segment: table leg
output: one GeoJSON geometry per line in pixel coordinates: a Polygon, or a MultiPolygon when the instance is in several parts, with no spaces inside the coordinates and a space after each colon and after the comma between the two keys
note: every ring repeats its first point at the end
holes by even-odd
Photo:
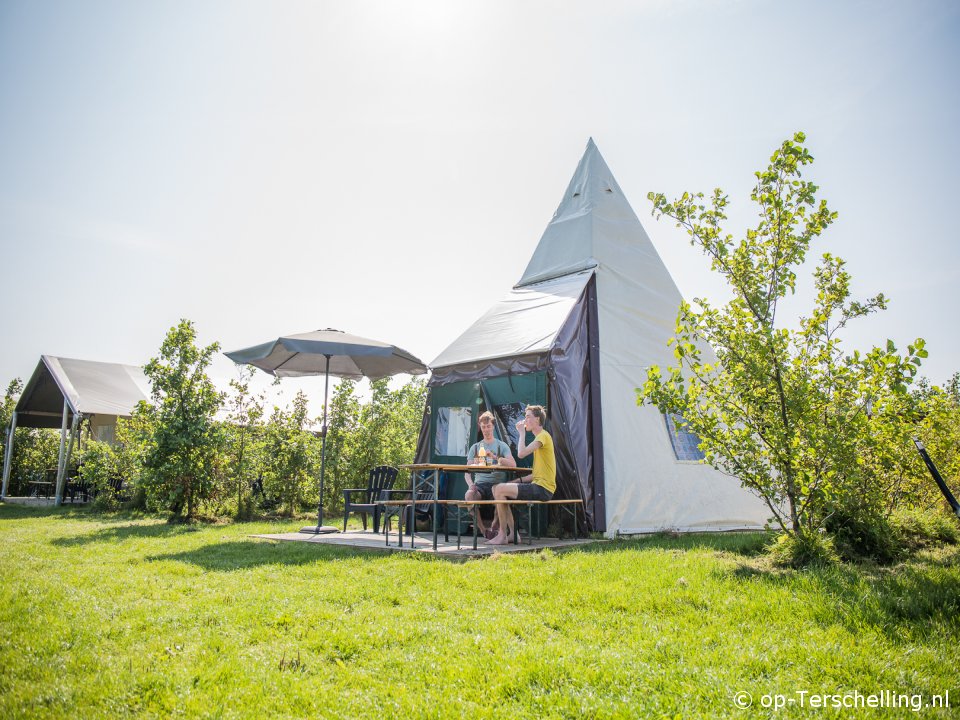
{"type": "Polygon", "coordinates": [[[473,515],[474,519],[473,526],[473,550],[476,551],[477,549],[479,516],[480,510],[479,506],[475,505],[473,507],[473,515]]]}
{"type": "Polygon", "coordinates": [[[439,492],[439,470],[434,470],[434,487],[433,520],[433,551],[437,552],[438,517],[439,506],[437,503],[439,492]]]}
{"type": "MultiPolygon", "coordinates": [[[[416,501],[417,471],[411,471],[411,488],[410,501],[416,501]]],[[[413,535],[415,532],[415,509],[414,511],[415,505],[411,505],[411,521],[410,525],[411,535],[411,548],[413,545],[413,535]]]]}

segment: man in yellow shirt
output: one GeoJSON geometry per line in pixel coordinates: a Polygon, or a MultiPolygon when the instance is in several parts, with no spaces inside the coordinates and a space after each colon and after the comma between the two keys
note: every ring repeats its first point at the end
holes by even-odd
{"type": "MultiPolygon", "coordinates": [[[[550,500],[556,489],[556,463],[553,440],[549,433],[543,429],[546,419],[546,411],[542,406],[534,405],[526,407],[524,420],[517,423],[518,435],[518,457],[521,459],[533,453],[533,465],[532,474],[522,477],[516,481],[494,485],[493,494],[495,500],[508,500],[513,499],[543,501],[550,500]],[[535,436],[532,444],[526,445],[526,434],[527,430],[535,436]]],[[[487,542],[491,545],[504,545],[514,541],[516,532],[510,507],[505,504],[498,504],[496,508],[499,525],[499,533],[487,542]]]]}

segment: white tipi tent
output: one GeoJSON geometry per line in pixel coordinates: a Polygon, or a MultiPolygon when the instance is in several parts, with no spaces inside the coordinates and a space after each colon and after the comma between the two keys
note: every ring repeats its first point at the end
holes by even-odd
{"type": "MultiPolygon", "coordinates": [[[[434,396],[447,386],[475,382],[483,392],[487,406],[507,407],[502,399],[486,397],[505,376],[516,392],[522,377],[540,372],[545,377],[547,403],[558,453],[558,494],[584,498],[588,526],[611,535],[667,530],[706,531],[762,528],[770,514],[762,501],[742,488],[738,481],[697,460],[696,440],[682,432],[653,406],[637,406],[635,388],[644,381],[648,365],[673,363],[672,351],[666,344],[673,331],[681,294],[591,138],[557,210],[542,237],[522,277],[516,287],[430,364],[433,374],[430,384],[434,396]]],[[[426,422],[417,457],[438,458],[428,426],[426,422]]]]}

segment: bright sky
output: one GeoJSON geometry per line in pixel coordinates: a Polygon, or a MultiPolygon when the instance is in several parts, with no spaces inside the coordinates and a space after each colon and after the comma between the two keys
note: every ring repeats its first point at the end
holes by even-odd
{"type": "MultiPolygon", "coordinates": [[[[930,356],[923,373],[941,383],[960,367],[956,313],[960,298],[960,247],[953,215],[959,195],[960,5],[950,0],[789,2],[679,0],[640,2],[477,1],[135,2],[3,0],[0,4],[0,268],[3,314],[0,382],[31,375],[41,354],[140,364],[156,353],[167,329],[183,316],[196,322],[201,342],[237,349],[283,334],[331,326],[394,343],[429,362],[518,280],[592,135],[685,297],[723,298],[722,288],[679,230],[650,216],[647,191],[727,190],[740,228],[751,219],[748,195],[752,178],[781,140],[802,129],[817,160],[810,175],[841,217],[813,250],[845,257],[858,295],[888,294],[891,310],[856,326],[850,342],[861,346],[926,337],[930,356]]],[[[212,373],[223,388],[235,372],[222,355],[212,373]]]]}

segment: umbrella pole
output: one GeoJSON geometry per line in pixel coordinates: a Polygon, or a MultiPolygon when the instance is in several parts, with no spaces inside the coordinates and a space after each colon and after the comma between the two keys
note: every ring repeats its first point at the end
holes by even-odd
{"type": "Polygon", "coordinates": [[[317,527],[306,527],[301,529],[301,532],[315,533],[318,534],[339,532],[336,528],[329,526],[323,526],[323,496],[325,469],[325,452],[327,433],[327,410],[329,379],[329,367],[331,356],[328,354],[323,354],[326,360],[323,417],[321,431],[322,442],[321,453],[321,472],[319,490],[318,513],[317,527]]]}
{"type": "Polygon", "coordinates": [[[320,490],[320,494],[318,506],[318,520],[317,527],[319,532],[320,528],[323,524],[323,496],[325,472],[325,453],[327,434],[327,410],[328,396],[330,355],[325,355],[326,360],[323,417],[321,432],[322,438],[321,465],[320,490]]]}

